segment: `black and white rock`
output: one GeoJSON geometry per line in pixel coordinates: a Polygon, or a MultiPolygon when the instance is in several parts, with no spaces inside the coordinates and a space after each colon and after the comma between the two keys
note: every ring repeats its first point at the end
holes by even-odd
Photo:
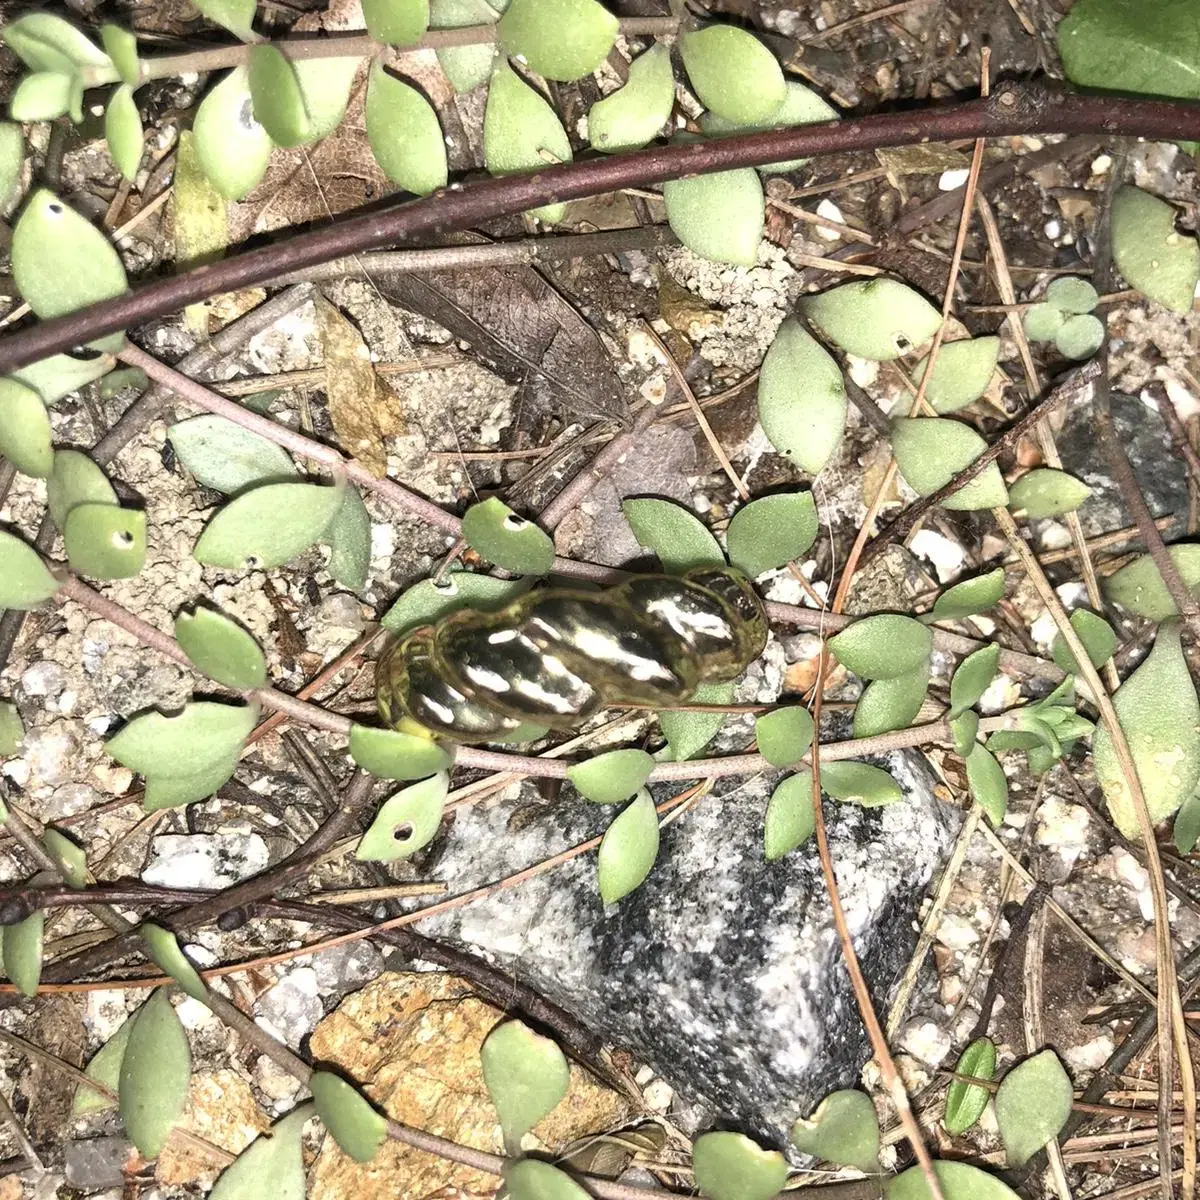
{"type": "MultiPolygon", "coordinates": [[[[598,896],[593,855],[428,923],[428,933],[483,951],[581,1020],[604,1039],[654,1067],[677,1094],[686,1124],[730,1123],[782,1147],[792,1123],[832,1090],[855,1083],[869,1050],[843,966],[816,853],[811,843],[772,865],[763,862],[761,822],[778,772],[750,780],[725,780],[695,807],[666,826],[656,867],[638,891],[605,910],[598,896]]],[[[828,803],[826,812],[841,894],[860,957],[879,1004],[884,1007],[915,946],[918,907],[954,836],[958,815],[934,797],[934,778],[918,752],[904,751],[873,761],[891,771],[904,790],[905,802],[879,810],[828,803]]],[[[450,830],[431,850],[434,872],[464,890],[494,880],[601,832],[616,811],[582,803],[568,787],[557,804],[539,815],[522,809],[539,803],[528,790],[519,799],[460,809],[450,830]]],[[[658,800],[672,792],[655,787],[658,800]]]]}
{"type": "Polygon", "coordinates": [[[182,888],[221,889],[229,887],[263,870],[268,864],[268,848],[262,837],[254,832],[220,832],[210,834],[160,835],[152,839],[150,861],[142,873],[142,879],[149,884],[182,888]]]}

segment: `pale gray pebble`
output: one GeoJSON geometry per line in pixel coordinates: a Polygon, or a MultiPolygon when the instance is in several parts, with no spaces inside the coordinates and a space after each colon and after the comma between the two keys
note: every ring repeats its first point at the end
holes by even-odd
{"type": "Polygon", "coordinates": [[[133,1152],[132,1144],[126,1138],[118,1136],[100,1137],[67,1141],[64,1150],[64,1166],[67,1185],[86,1193],[94,1193],[108,1188],[121,1186],[125,1181],[122,1167],[133,1152]]]}
{"type": "Polygon", "coordinates": [[[47,659],[33,664],[25,670],[21,677],[21,686],[28,697],[48,697],[58,695],[63,689],[66,683],[64,670],[59,664],[47,659]]]}
{"type": "Polygon", "coordinates": [[[265,841],[256,833],[213,833],[190,835],[158,835],[151,842],[149,863],[142,873],[142,881],[155,885],[179,888],[223,889],[259,873],[268,866],[268,851],[265,841]]]}
{"type": "Polygon", "coordinates": [[[258,1022],[273,1031],[293,1049],[298,1049],[324,1015],[324,1007],[319,992],[316,973],[311,967],[298,967],[290,971],[273,987],[259,999],[256,1006],[258,1022]]]}
{"type": "Polygon", "coordinates": [[[94,788],[85,784],[74,783],[65,785],[56,789],[43,805],[42,814],[47,821],[55,821],[85,812],[102,803],[105,798],[94,788]]]}
{"type": "Polygon", "coordinates": [[[318,607],[315,616],[317,622],[335,627],[359,632],[366,627],[361,604],[356,597],[347,593],[336,593],[325,598],[318,607]]]}
{"type": "Polygon", "coordinates": [[[384,968],[383,956],[376,947],[364,941],[329,948],[314,955],[312,961],[318,987],[324,993],[335,992],[341,994],[359,989],[380,975],[384,968]]]}

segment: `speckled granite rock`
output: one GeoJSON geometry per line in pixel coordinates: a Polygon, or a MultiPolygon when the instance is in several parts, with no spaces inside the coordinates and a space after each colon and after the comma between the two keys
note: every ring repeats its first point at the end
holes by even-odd
{"type": "MultiPolygon", "coordinates": [[[[834,933],[817,857],[811,845],[770,866],[762,860],[763,811],[777,774],[749,781],[729,780],[664,830],[658,863],[646,883],[623,902],[604,910],[595,887],[595,856],[584,856],[547,875],[431,922],[430,932],[484,950],[619,1047],[652,1065],[677,1092],[685,1125],[725,1119],[782,1146],[793,1121],[829,1091],[854,1082],[868,1051],[834,933]]],[[[905,791],[906,802],[877,811],[833,803],[826,808],[842,897],[868,979],[884,1005],[909,958],[916,937],[915,916],[929,880],[948,850],[958,816],[934,798],[932,776],[918,753],[901,752],[875,762],[893,772],[905,791]]],[[[602,831],[613,812],[584,804],[566,787],[554,809],[537,814],[540,802],[531,798],[463,809],[435,850],[437,874],[463,889],[494,880],[602,831]]]]}

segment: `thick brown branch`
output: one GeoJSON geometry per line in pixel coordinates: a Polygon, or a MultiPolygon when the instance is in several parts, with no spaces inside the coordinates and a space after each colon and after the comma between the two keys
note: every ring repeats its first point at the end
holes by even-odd
{"type": "Polygon", "coordinates": [[[540,172],[451,186],[424,199],[376,212],[368,212],[177,275],[166,277],[137,290],[0,339],[0,373],[225,292],[268,283],[285,273],[420,236],[438,235],[539,206],[699,174],[823,154],[924,142],[1021,134],[1086,133],[1139,136],[1160,140],[1200,139],[1200,103],[1074,95],[1034,85],[1008,85],[989,98],[915,111],[898,112],[696,143],[679,144],[550,167],[540,172]]]}

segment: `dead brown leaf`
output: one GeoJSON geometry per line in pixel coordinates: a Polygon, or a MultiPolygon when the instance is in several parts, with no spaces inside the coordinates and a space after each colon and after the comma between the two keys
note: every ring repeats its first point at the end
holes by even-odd
{"type": "Polygon", "coordinates": [[[384,478],[387,467],[386,439],[398,435],[404,428],[398,397],[379,380],[370,356],[370,352],[358,329],[324,298],[317,297],[318,333],[323,345],[327,401],[331,419],[341,448],[364,466],[377,478],[384,478]]]}

